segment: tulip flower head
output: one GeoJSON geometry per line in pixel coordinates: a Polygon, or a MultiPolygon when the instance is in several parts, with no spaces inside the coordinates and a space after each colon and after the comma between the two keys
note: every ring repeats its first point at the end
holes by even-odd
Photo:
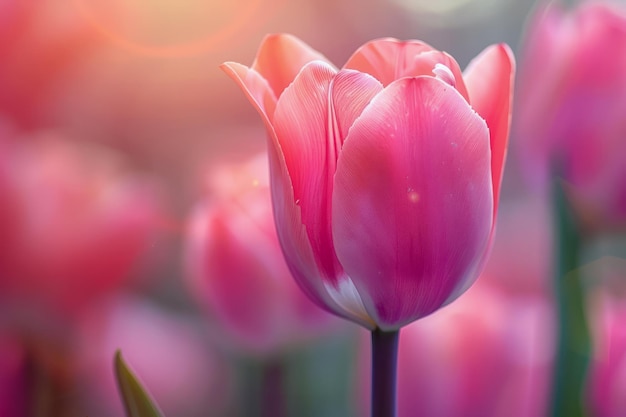
{"type": "Polygon", "coordinates": [[[230,347],[236,347],[249,354],[270,355],[308,340],[329,330],[337,324],[336,318],[314,305],[302,292],[295,283],[283,258],[273,222],[266,155],[257,155],[247,162],[214,168],[209,176],[209,194],[197,204],[190,217],[185,253],[188,273],[188,284],[192,293],[207,310],[213,322],[227,337],[230,347]]]}
{"type": "Polygon", "coordinates": [[[6,185],[0,207],[0,228],[5,238],[0,255],[0,297],[3,308],[29,312],[37,310],[47,317],[59,315],[68,319],[106,295],[118,290],[129,281],[132,270],[155,236],[158,207],[158,200],[152,183],[134,176],[122,169],[114,155],[84,146],[78,146],[51,133],[43,134],[31,143],[7,145],[11,157],[6,170],[6,185]]]}
{"type": "Polygon", "coordinates": [[[237,82],[263,118],[269,134],[269,160],[274,214],[280,242],[291,272],[305,292],[323,308],[368,328],[392,331],[429,314],[458,297],[473,283],[486,259],[492,237],[507,142],[512,88],[513,58],[507,45],[493,45],[477,57],[463,74],[454,58],[419,41],[377,40],[364,44],[339,71],[325,57],[291,35],[266,36],[251,67],[228,61],[222,68],[237,82]]]}
{"type": "Polygon", "coordinates": [[[619,225],[626,226],[626,119],[623,112],[626,107],[626,9],[617,2],[585,2],[568,12],[557,2],[540,9],[530,21],[525,38],[523,65],[520,69],[519,86],[514,132],[517,137],[526,173],[538,185],[548,184],[549,174],[556,174],[566,181],[568,195],[582,220],[594,228],[619,225]]]}
{"type": "Polygon", "coordinates": [[[614,292],[607,288],[599,288],[592,294],[588,305],[594,344],[594,354],[590,368],[588,399],[594,416],[605,417],[616,417],[626,414],[626,398],[623,394],[626,390],[626,328],[623,324],[626,317],[626,301],[621,294],[616,296],[614,292]]]}

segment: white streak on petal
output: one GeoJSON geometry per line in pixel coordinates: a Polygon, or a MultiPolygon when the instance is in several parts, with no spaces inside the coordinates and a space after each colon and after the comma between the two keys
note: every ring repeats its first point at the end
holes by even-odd
{"type": "Polygon", "coordinates": [[[352,280],[349,277],[345,276],[339,279],[339,285],[337,289],[331,284],[327,282],[324,282],[326,289],[332,300],[336,303],[345,311],[356,319],[365,326],[374,329],[378,326],[377,325],[367,312],[360,295],[352,280]]]}
{"type": "Polygon", "coordinates": [[[456,83],[454,75],[450,68],[440,63],[437,63],[432,71],[436,77],[450,85],[454,87],[456,86],[456,83]]]}

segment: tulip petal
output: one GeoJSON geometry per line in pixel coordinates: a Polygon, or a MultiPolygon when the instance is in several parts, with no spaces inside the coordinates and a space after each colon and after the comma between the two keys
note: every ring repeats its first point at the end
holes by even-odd
{"type": "Polygon", "coordinates": [[[493,204],[490,165],[489,134],[486,124],[470,107],[458,92],[442,81],[433,77],[402,78],[391,84],[372,101],[352,127],[346,139],[338,161],[332,203],[332,226],[335,249],[346,274],[350,276],[361,296],[368,312],[382,330],[394,329],[437,310],[467,275],[477,276],[474,265],[485,251],[492,225],[493,204]]]}
{"type": "Polygon", "coordinates": [[[269,85],[276,97],[279,97],[288,85],[292,82],[303,67],[308,63],[316,60],[323,61],[331,65],[330,61],[320,53],[316,51],[295,36],[287,34],[272,34],[265,37],[260,47],[254,62],[251,68],[258,72],[264,78],[268,81],[269,85]]]}
{"type": "Polygon", "coordinates": [[[494,219],[497,212],[501,182],[505,160],[510,127],[515,64],[513,55],[509,47],[504,44],[490,46],[470,62],[464,74],[472,108],[485,119],[489,127],[492,158],[491,164],[494,200],[494,219]]]}
{"type": "Polygon", "coordinates": [[[330,209],[333,177],[338,153],[351,125],[374,96],[382,89],[382,85],[371,76],[354,71],[342,71],[336,74],[335,69],[320,61],[307,64],[279,99],[274,118],[276,141],[270,152],[272,171],[272,187],[277,226],[283,249],[290,254],[286,257],[294,274],[306,292],[320,303],[324,302],[335,312],[368,327],[373,327],[370,320],[353,290],[349,301],[336,296],[336,290],[355,287],[344,274],[334,252],[331,232],[330,209]]]}
{"type": "MultiPolygon", "coordinates": [[[[328,164],[327,148],[336,146],[334,140],[329,145],[327,137],[328,96],[330,84],[336,73],[333,68],[321,62],[314,62],[305,66],[301,72],[281,96],[275,114],[274,127],[278,143],[282,152],[293,188],[294,202],[301,209],[302,221],[308,234],[309,240],[318,262],[323,279],[334,280],[340,270],[331,244],[326,198],[328,190],[327,172],[328,164]]],[[[331,148],[330,152],[337,153],[331,148]]]]}
{"type": "Polygon", "coordinates": [[[250,102],[256,109],[261,116],[269,132],[273,130],[271,123],[271,119],[275,110],[277,99],[267,81],[256,71],[238,63],[232,62],[226,62],[219,67],[238,84],[250,102]]]}
{"type": "Polygon", "coordinates": [[[333,293],[329,291],[329,285],[320,278],[316,259],[309,241],[306,229],[302,222],[301,208],[295,203],[293,190],[285,162],[277,142],[270,142],[268,150],[270,169],[272,199],[277,232],[285,258],[287,264],[296,281],[308,297],[320,307],[334,314],[344,317],[368,328],[374,328],[372,321],[367,315],[364,309],[350,308],[345,303],[340,304],[333,293]]]}
{"type": "MultiPolygon", "coordinates": [[[[289,268],[299,284],[308,297],[321,307],[333,313],[341,315],[342,310],[327,293],[325,286],[322,282],[316,279],[316,261],[309,243],[305,228],[302,224],[300,209],[295,203],[292,186],[280,145],[277,141],[271,120],[276,104],[276,97],[266,80],[255,70],[233,62],[227,62],[220,67],[238,83],[264,120],[268,133],[268,154],[269,158],[272,196],[274,213],[278,235],[289,268]]],[[[360,321],[356,318],[349,316],[347,317],[368,327],[368,323],[360,321]]]]}
{"type": "Polygon", "coordinates": [[[415,57],[424,52],[435,51],[430,45],[420,41],[401,41],[397,39],[389,38],[385,38],[371,41],[363,45],[352,55],[344,66],[347,69],[354,69],[371,75],[378,79],[385,86],[403,76],[419,75],[414,73],[416,62],[415,57]]]}
{"type": "Polygon", "coordinates": [[[339,73],[325,63],[317,61],[306,65],[290,86],[282,94],[277,105],[273,124],[293,187],[296,204],[300,206],[302,213],[302,218],[324,279],[336,284],[336,278],[343,272],[335,256],[332,240],[330,215],[332,184],[336,163],[344,138],[353,122],[361,113],[363,109],[378,92],[382,90],[380,83],[370,76],[356,71],[343,71],[339,73]]]}
{"type": "Polygon", "coordinates": [[[374,76],[385,86],[400,78],[410,76],[428,75],[433,76],[433,70],[438,62],[450,69],[454,76],[457,90],[467,99],[468,95],[458,63],[448,54],[435,50],[430,46],[420,41],[400,41],[396,39],[387,38],[372,41],[364,45],[353,54],[345,65],[345,69],[354,69],[374,76]]]}
{"type": "Polygon", "coordinates": [[[416,57],[416,65],[414,73],[405,75],[411,76],[428,75],[432,76],[436,74],[436,68],[437,64],[443,65],[449,69],[454,78],[452,86],[453,85],[465,99],[469,102],[469,97],[461,69],[455,59],[447,53],[438,51],[429,51],[423,53],[416,57]]]}

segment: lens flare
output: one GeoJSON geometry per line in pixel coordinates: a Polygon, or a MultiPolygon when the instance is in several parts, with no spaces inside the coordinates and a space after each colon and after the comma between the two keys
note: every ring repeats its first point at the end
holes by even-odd
{"type": "MultiPolygon", "coordinates": [[[[72,0],[75,7],[81,16],[99,33],[107,39],[122,48],[140,55],[167,58],[174,58],[199,55],[225,46],[237,38],[245,38],[245,33],[267,21],[273,13],[280,9],[279,4],[282,0],[272,0],[268,6],[268,1],[258,0],[247,0],[227,6],[221,4],[214,6],[212,19],[207,14],[206,21],[201,24],[210,27],[210,33],[198,36],[193,36],[188,40],[161,42],[138,40],[136,36],[132,36],[117,28],[103,13],[99,13],[95,6],[87,0],[72,0]],[[212,24],[215,16],[219,19],[224,12],[230,18],[217,24],[212,24]]],[[[158,8],[164,8],[173,14],[181,9],[179,3],[166,1],[159,4],[152,2],[146,2],[138,13],[130,8],[126,2],[123,12],[130,23],[135,25],[130,30],[137,30],[137,22],[133,22],[138,16],[142,18],[159,12],[158,8]]],[[[188,29],[175,29],[173,34],[170,28],[165,28],[157,22],[150,20],[149,25],[151,30],[182,37],[180,32],[188,29]]],[[[186,11],[188,20],[193,19],[198,20],[197,13],[202,11],[194,10],[188,6],[186,11]]],[[[109,8],[111,3],[105,3],[109,8]]]]}

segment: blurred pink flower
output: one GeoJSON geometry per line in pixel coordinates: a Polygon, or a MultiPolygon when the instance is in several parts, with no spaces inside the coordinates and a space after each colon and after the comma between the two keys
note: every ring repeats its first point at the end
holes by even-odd
{"type": "Polygon", "coordinates": [[[6,141],[2,145],[8,152],[4,156],[4,178],[0,178],[0,232],[4,238],[0,255],[0,308],[6,317],[7,312],[32,314],[36,311],[44,317],[57,315],[68,317],[122,286],[130,276],[131,271],[154,237],[158,208],[155,190],[149,182],[125,173],[114,155],[65,141],[52,133],[42,135],[26,143],[10,143],[6,141]]]}
{"type": "MultiPolygon", "coordinates": [[[[551,365],[553,331],[550,318],[552,313],[546,298],[536,297],[510,298],[480,282],[457,302],[443,309],[436,314],[402,329],[399,352],[398,385],[398,417],[535,417],[545,415],[551,365]]],[[[363,415],[367,415],[369,371],[366,361],[369,357],[370,343],[363,337],[361,354],[362,364],[359,369],[360,387],[358,403],[363,415]]]]}
{"type": "Polygon", "coordinates": [[[568,183],[567,189],[584,219],[597,225],[616,224],[626,225],[626,122],[624,115],[626,107],[626,9],[616,3],[596,2],[584,2],[568,13],[556,2],[540,9],[528,26],[519,77],[514,133],[517,137],[528,174],[539,183],[545,183],[552,169],[568,183]]]}
{"type": "Polygon", "coordinates": [[[210,173],[208,196],[196,206],[190,218],[186,246],[186,262],[190,292],[206,307],[221,330],[229,335],[230,342],[244,350],[253,353],[274,353],[295,343],[307,340],[337,324],[336,319],[313,304],[298,287],[291,276],[283,257],[274,226],[268,178],[267,156],[263,154],[243,163],[224,166],[210,173]]]}
{"type": "Polygon", "coordinates": [[[623,294],[617,296],[606,289],[594,292],[589,305],[594,341],[594,356],[590,367],[589,390],[592,415],[596,417],[616,417],[626,415],[626,325],[626,299],[623,294]]]}
{"type": "Polygon", "coordinates": [[[125,359],[167,416],[190,417],[194,416],[219,415],[228,402],[232,381],[227,367],[202,331],[202,326],[185,315],[169,312],[150,302],[130,298],[118,297],[98,306],[83,316],[77,341],[77,350],[74,356],[82,385],[81,394],[85,415],[94,416],[115,416],[124,414],[113,372],[113,357],[116,350],[120,348],[125,359]]]}
{"type": "Polygon", "coordinates": [[[339,72],[327,59],[293,36],[283,34],[266,36],[251,67],[228,61],[222,67],[239,85],[263,119],[268,130],[273,202],[279,237],[291,272],[309,296],[327,310],[371,329],[393,330],[427,315],[458,297],[475,281],[486,258],[493,233],[508,136],[514,65],[510,50],[505,44],[490,46],[471,63],[464,75],[452,57],[419,41],[375,40],[359,48],[339,72]]]}
{"type": "Polygon", "coordinates": [[[56,5],[49,7],[45,3],[34,0],[3,0],[0,5],[0,66],[0,117],[9,119],[18,126],[30,128],[39,126],[49,121],[46,107],[51,106],[61,92],[62,87],[75,75],[76,65],[85,60],[96,44],[96,33],[90,30],[85,21],[56,19],[59,9],[55,9],[56,5]]]}

